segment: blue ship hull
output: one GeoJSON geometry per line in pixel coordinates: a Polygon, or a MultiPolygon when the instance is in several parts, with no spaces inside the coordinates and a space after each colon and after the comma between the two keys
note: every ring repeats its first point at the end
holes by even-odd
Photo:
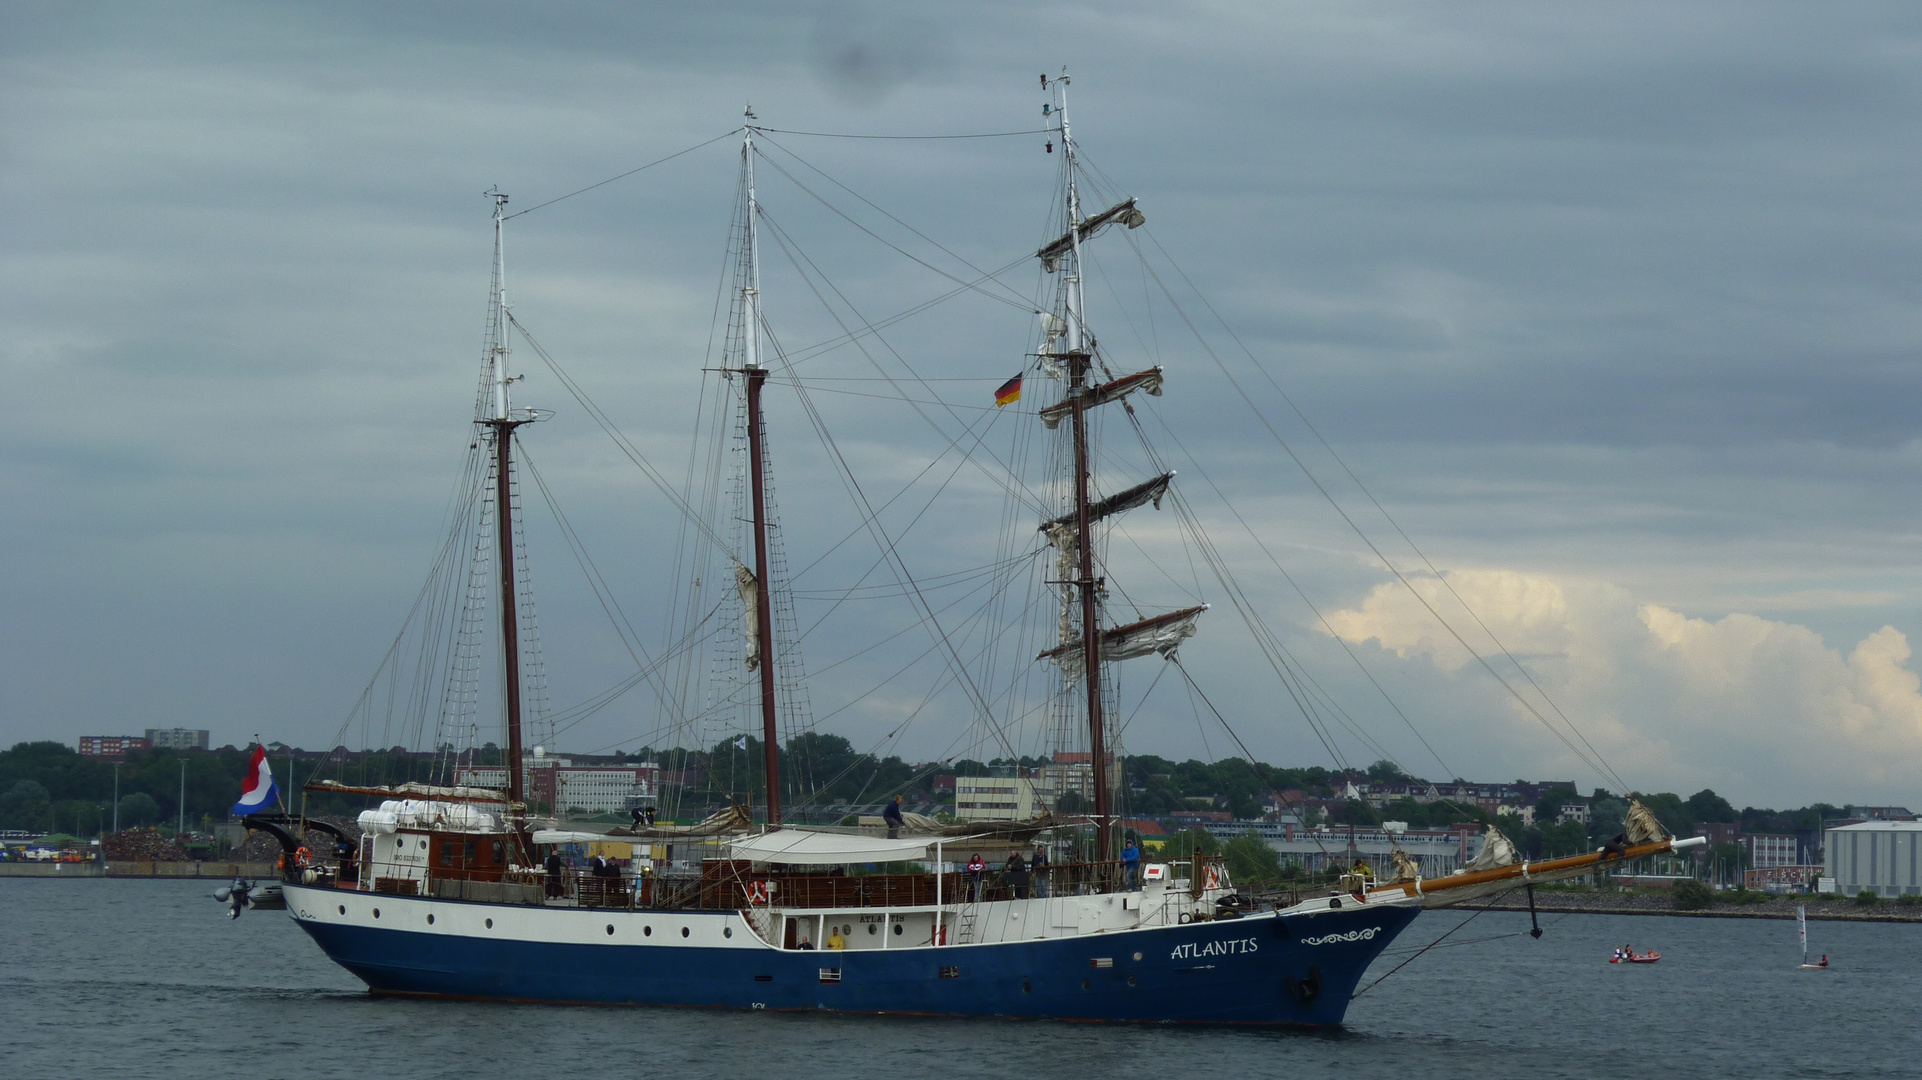
{"type": "Polygon", "coordinates": [[[738,913],[545,909],[340,892],[289,886],[290,912],[327,955],[381,994],[489,1000],[928,1015],[1022,1017],[1098,1021],[1298,1025],[1339,1025],[1358,981],[1371,962],[1420,910],[1407,906],[1355,905],[1303,915],[1261,914],[1242,918],[1067,937],[941,947],[803,951],[772,948],[754,936],[738,913]],[[491,912],[514,930],[496,932],[491,912]],[[489,930],[465,933],[450,927],[483,925],[489,930]]]}

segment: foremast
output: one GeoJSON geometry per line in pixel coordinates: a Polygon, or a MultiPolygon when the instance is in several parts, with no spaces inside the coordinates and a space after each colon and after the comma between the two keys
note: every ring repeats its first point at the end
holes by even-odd
{"type": "Polygon", "coordinates": [[[1072,445],[1072,511],[1040,525],[1060,554],[1061,587],[1073,595],[1064,605],[1060,644],[1040,655],[1060,663],[1065,682],[1082,681],[1084,689],[1098,860],[1112,859],[1114,815],[1103,693],[1102,661],[1143,654],[1133,648],[1141,637],[1168,643],[1151,651],[1170,652],[1176,642],[1192,634],[1199,607],[1108,630],[1101,629],[1103,579],[1096,571],[1093,528],[1100,519],[1152,500],[1158,504],[1173,474],[1168,473],[1105,499],[1093,500],[1090,411],[1138,389],[1159,395],[1163,375],[1158,367],[1097,385],[1091,378],[1096,363],[1095,338],[1086,322],[1082,243],[1112,222],[1135,228],[1146,221],[1132,198],[1090,217],[1082,215],[1078,182],[1078,157],[1067,109],[1068,75],[1054,79],[1051,109],[1057,122],[1064,158],[1066,232],[1036,252],[1046,272],[1063,271],[1060,295],[1062,318],[1050,322],[1039,352],[1044,369],[1062,378],[1066,386],[1063,401],[1039,411],[1044,424],[1051,429],[1067,418],[1072,445]],[[1074,637],[1066,609],[1078,609],[1079,635],[1074,637]]]}

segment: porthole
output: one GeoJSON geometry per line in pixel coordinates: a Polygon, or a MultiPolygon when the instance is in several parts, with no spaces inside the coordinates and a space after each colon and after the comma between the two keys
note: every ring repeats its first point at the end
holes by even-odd
{"type": "Polygon", "coordinates": [[[1141,961],[1143,958],[1143,953],[1136,951],[1138,952],[1133,953],[1133,961],[1141,961]]]}
{"type": "Polygon", "coordinates": [[[1136,976],[1130,975],[1127,979],[1127,983],[1131,988],[1137,984],[1136,976]]]}
{"type": "Polygon", "coordinates": [[[1024,982],[1022,989],[1024,993],[1032,993],[1032,986],[1030,983],[1024,982]]]}
{"type": "Polygon", "coordinates": [[[431,926],[435,924],[435,916],[429,913],[426,917],[427,924],[431,926]]]}
{"type": "Polygon", "coordinates": [[[841,930],[844,935],[851,934],[852,932],[852,924],[843,924],[841,930]]]}
{"type": "Polygon", "coordinates": [[[347,910],[344,905],[339,905],[338,909],[339,913],[344,916],[346,914],[347,910]]]}
{"type": "Polygon", "coordinates": [[[897,935],[902,935],[904,932],[904,926],[900,922],[893,925],[893,933],[897,935]]]}
{"type": "Polygon", "coordinates": [[[494,921],[490,918],[485,920],[485,927],[488,929],[492,929],[494,925],[494,921]]]}
{"type": "Polygon", "coordinates": [[[732,934],[732,927],[724,927],[723,934],[725,938],[731,938],[732,934]]]}
{"type": "Polygon", "coordinates": [[[1081,984],[1082,989],[1086,990],[1091,989],[1091,981],[1084,979],[1081,984]]]}
{"type": "Polygon", "coordinates": [[[878,931],[877,925],[871,924],[866,928],[871,935],[875,935],[878,931]]]}
{"type": "Polygon", "coordinates": [[[686,939],[690,934],[690,929],[685,926],[681,930],[681,936],[686,939]]]}
{"type": "Polygon", "coordinates": [[[427,840],[423,839],[419,841],[419,846],[421,850],[426,850],[428,846],[427,840]]]}
{"type": "Polygon", "coordinates": [[[651,936],[652,931],[651,926],[643,926],[643,932],[644,936],[651,936]]]}
{"type": "Polygon", "coordinates": [[[372,915],[374,919],[380,919],[380,911],[377,907],[372,910],[372,915]]]}
{"type": "Polygon", "coordinates": [[[615,932],[615,927],[611,924],[607,924],[605,929],[607,934],[611,937],[615,932]]]}

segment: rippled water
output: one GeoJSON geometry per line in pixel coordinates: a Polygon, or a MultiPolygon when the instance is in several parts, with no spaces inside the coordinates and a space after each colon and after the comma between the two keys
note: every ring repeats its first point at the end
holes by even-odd
{"type": "MultiPolygon", "coordinates": [[[[1922,925],[1811,923],[1812,945],[1833,957],[1832,971],[1800,972],[1792,922],[1576,915],[1546,918],[1544,939],[1526,938],[1527,915],[1487,912],[1352,1004],[1344,1030],[1323,1034],[981,1020],[941,1020],[620,1008],[493,1005],[371,999],[280,912],[252,912],[231,923],[209,895],[216,882],[0,879],[0,1073],[10,1077],[435,1077],[666,1076],[845,1080],[852,1077],[1130,1077],[1157,1074],[1224,1078],[1418,1076],[1425,1080],[1516,1077],[1922,1077],[1922,925]],[[1663,953],[1659,965],[1608,965],[1608,951],[1624,942],[1663,953]]],[[[1431,913],[1420,918],[1367,977],[1372,980],[1461,921],[1463,914],[1431,913]]]]}

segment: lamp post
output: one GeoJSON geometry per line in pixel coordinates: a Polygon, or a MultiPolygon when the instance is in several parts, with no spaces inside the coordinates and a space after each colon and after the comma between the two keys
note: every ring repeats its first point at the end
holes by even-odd
{"type": "Polygon", "coordinates": [[[179,795],[177,807],[179,815],[176,836],[177,841],[184,833],[184,788],[186,761],[184,757],[180,759],[180,774],[179,795]]]}
{"type": "Polygon", "coordinates": [[[119,808],[119,770],[121,763],[117,761],[113,763],[114,778],[113,797],[113,832],[119,832],[118,812],[119,808]]]}

